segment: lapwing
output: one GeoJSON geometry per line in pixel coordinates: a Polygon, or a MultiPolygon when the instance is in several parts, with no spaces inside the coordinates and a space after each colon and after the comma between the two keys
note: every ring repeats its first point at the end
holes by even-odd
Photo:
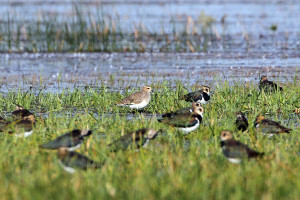
{"type": "Polygon", "coordinates": [[[203,86],[202,89],[194,92],[189,93],[183,96],[183,99],[188,102],[196,102],[202,104],[202,105],[207,103],[210,99],[210,88],[207,86],[203,86]]]}
{"type": "Polygon", "coordinates": [[[181,114],[192,113],[195,108],[197,108],[201,107],[201,104],[200,103],[192,102],[192,106],[191,107],[187,107],[177,110],[173,112],[167,113],[162,115],[162,118],[171,118],[175,116],[176,115],[181,114]]]}
{"type": "Polygon", "coordinates": [[[229,161],[236,164],[240,163],[243,158],[249,158],[247,159],[261,157],[265,154],[253,150],[251,149],[246,145],[238,141],[234,140],[231,132],[229,131],[222,131],[221,134],[221,141],[220,143],[222,150],[223,153],[229,161]]]}
{"type": "Polygon", "coordinates": [[[267,135],[268,137],[272,137],[273,135],[277,135],[281,133],[288,133],[293,130],[289,128],[287,128],[281,125],[277,122],[267,119],[263,116],[262,115],[258,115],[255,120],[254,125],[258,132],[262,133],[263,135],[267,135]]]}
{"type": "Polygon", "coordinates": [[[243,113],[240,111],[236,113],[236,118],[237,116],[235,123],[237,130],[239,130],[243,132],[247,130],[249,125],[248,122],[247,118],[245,117],[244,113],[243,113]]]}
{"type": "Polygon", "coordinates": [[[70,173],[74,173],[76,170],[77,169],[85,170],[90,169],[95,169],[100,168],[101,165],[100,164],[81,154],[74,151],[69,151],[69,149],[68,148],[60,147],[57,152],[57,156],[59,160],[61,165],[64,169],[66,171],[70,173]]]}
{"type": "Polygon", "coordinates": [[[268,80],[267,76],[263,75],[260,80],[260,82],[259,87],[260,91],[264,90],[264,92],[274,92],[278,90],[281,91],[283,91],[283,88],[279,86],[275,83],[271,81],[268,80]]]}
{"type": "Polygon", "coordinates": [[[151,97],[151,87],[145,86],[144,85],[141,92],[138,92],[134,93],[127,97],[121,100],[121,101],[115,104],[118,106],[126,106],[132,109],[141,109],[145,107],[149,104],[151,97]]]}
{"type": "Polygon", "coordinates": [[[67,151],[73,151],[79,148],[86,137],[90,136],[92,133],[92,131],[90,130],[83,130],[75,129],[70,132],[58,137],[52,141],[49,142],[44,144],[40,145],[41,148],[48,149],[57,149],[63,147],[67,149],[69,150],[67,151]]]}
{"type": "Polygon", "coordinates": [[[27,116],[31,115],[35,115],[29,111],[30,110],[25,109],[21,106],[20,105],[16,105],[16,107],[14,111],[12,113],[12,117],[15,119],[22,119],[27,116]]]}
{"type": "Polygon", "coordinates": [[[158,134],[161,130],[157,131],[153,129],[151,129],[143,128],[136,131],[132,132],[120,137],[118,140],[116,140],[110,144],[108,146],[111,151],[125,150],[131,147],[138,149],[142,147],[146,147],[148,145],[149,141],[155,139],[158,134]]]}
{"type": "Polygon", "coordinates": [[[0,132],[8,133],[10,134],[14,134],[15,136],[26,137],[30,136],[33,132],[33,126],[35,121],[34,116],[33,114],[26,116],[21,119],[18,119],[14,121],[5,123],[1,125],[0,132]]]}
{"type": "Polygon", "coordinates": [[[169,116],[164,118],[158,119],[158,121],[175,127],[179,130],[187,134],[188,133],[193,131],[197,129],[202,121],[203,117],[203,111],[204,111],[203,107],[199,106],[201,107],[195,107],[192,113],[187,113],[172,115],[169,116]]]}

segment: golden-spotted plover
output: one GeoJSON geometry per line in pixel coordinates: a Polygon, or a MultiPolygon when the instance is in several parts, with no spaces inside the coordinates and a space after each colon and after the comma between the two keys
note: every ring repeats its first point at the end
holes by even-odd
{"type": "Polygon", "coordinates": [[[151,97],[150,92],[151,94],[151,87],[145,86],[144,85],[141,92],[138,92],[134,93],[127,97],[123,99],[115,105],[120,106],[127,106],[132,109],[139,109],[143,108],[149,104],[151,97]]]}

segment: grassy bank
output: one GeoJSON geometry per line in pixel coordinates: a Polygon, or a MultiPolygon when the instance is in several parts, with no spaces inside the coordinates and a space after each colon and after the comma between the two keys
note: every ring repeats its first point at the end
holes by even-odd
{"type": "Polygon", "coordinates": [[[145,114],[137,112],[131,120],[127,119],[125,115],[132,115],[128,109],[115,107],[114,103],[120,98],[141,88],[132,88],[121,93],[109,92],[106,87],[100,87],[96,90],[89,89],[58,94],[48,93],[8,93],[1,96],[0,111],[8,116],[10,111],[14,110],[14,103],[20,104],[36,113],[37,121],[33,136],[26,138],[18,138],[7,135],[0,135],[0,187],[1,199],[126,199],[300,199],[300,174],[299,115],[294,113],[295,108],[300,108],[300,85],[296,81],[284,85],[284,93],[276,93],[272,95],[259,94],[257,85],[246,85],[240,82],[230,86],[226,82],[213,88],[214,93],[212,101],[205,106],[204,121],[198,130],[185,137],[179,134],[173,129],[158,123],[156,115],[190,105],[177,99],[183,94],[189,91],[179,81],[176,88],[170,88],[167,83],[151,85],[154,90],[151,102],[145,109],[145,114]],[[71,175],[65,172],[59,165],[54,151],[39,150],[38,145],[74,128],[91,128],[95,132],[79,151],[97,161],[106,163],[98,170],[81,171],[71,175]],[[241,110],[245,112],[251,126],[247,133],[236,133],[235,137],[256,150],[266,152],[266,157],[261,160],[252,160],[239,165],[229,163],[224,157],[219,146],[219,132],[224,129],[234,130],[235,112],[241,110]],[[144,149],[138,152],[131,150],[124,152],[111,153],[107,151],[106,145],[126,132],[143,127],[163,128],[167,131],[150,144],[149,149],[144,149]],[[294,129],[291,134],[284,134],[273,139],[266,139],[256,133],[252,125],[255,117],[260,112],[288,127],[294,129]]]}

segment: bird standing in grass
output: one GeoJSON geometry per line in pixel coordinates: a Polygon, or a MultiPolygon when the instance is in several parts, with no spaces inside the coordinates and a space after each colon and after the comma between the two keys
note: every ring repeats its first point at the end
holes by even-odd
{"type": "Polygon", "coordinates": [[[149,104],[151,97],[151,87],[145,86],[144,85],[141,92],[138,92],[134,93],[127,97],[121,100],[121,101],[115,104],[118,106],[126,106],[132,109],[141,109],[145,107],[149,104]]]}
{"type": "Polygon", "coordinates": [[[22,119],[27,116],[33,115],[34,114],[29,111],[30,110],[25,109],[21,106],[20,105],[16,105],[16,107],[14,111],[13,110],[12,115],[15,120],[18,119],[22,119]]]}
{"type": "Polygon", "coordinates": [[[268,80],[267,76],[263,75],[260,80],[260,83],[259,88],[261,92],[263,90],[268,93],[270,92],[274,92],[278,90],[281,91],[283,91],[282,87],[278,86],[277,84],[273,82],[268,80]]]}
{"type": "Polygon", "coordinates": [[[263,153],[257,152],[251,149],[246,145],[238,141],[234,140],[231,132],[229,131],[222,131],[220,136],[221,140],[220,144],[221,144],[222,151],[225,156],[230,162],[235,163],[237,164],[241,162],[242,159],[247,158],[249,158],[247,159],[261,157],[265,154],[263,153]]]}
{"type": "Polygon", "coordinates": [[[210,99],[210,88],[207,86],[203,86],[202,89],[194,92],[189,93],[183,96],[183,99],[188,102],[196,102],[202,104],[202,105],[207,103],[210,99]]]}
{"type": "Polygon", "coordinates": [[[63,147],[67,149],[68,151],[72,151],[77,149],[80,148],[81,145],[84,140],[84,138],[89,136],[93,133],[92,132],[91,130],[81,130],[75,129],[71,132],[70,132],[58,137],[52,141],[49,142],[44,144],[40,145],[41,148],[48,149],[57,149],[63,147]]]}
{"type": "Polygon", "coordinates": [[[14,134],[15,136],[26,137],[30,136],[33,132],[33,126],[35,121],[34,116],[32,113],[31,115],[29,115],[11,122],[1,123],[0,132],[8,133],[10,134],[14,134]]]}
{"type": "Polygon", "coordinates": [[[136,131],[129,133],[121,137],[110,144],[108,146],[111,151],[124,150],[126,150],[131,146],[137,149],[141,147],[143,147],[147,146],[150,141],[151,140],[155,139],[158,134],[161,131],[157,131],[153,129],[149,129],[143,128],[145,129],[140,129],[136,131]]]}
{"type": "Polygon", "coordinates": [[[57,152],[57,156],[60,162],[60,163],[66,172],[73,173],[75,172],[75,169],[87,170],[88,169],[95,169],[100,168],[101,165],[98,163],[79,153],[73,151],[69,151],[68,148],[60,147],[57,152]]]}
{"type": "Polygon", "coordinates": [[[277,135],[281,133],[288,133],[293,130],[291,129],[287,128],[281,125],[277,122],[267,119],[263,116],[262,115],[258,115],[255,120],[255,121],[254,125],[258,132],[260,132],[264,135],[268,135],[268,137],[272,137],[273,135],[277,135]]]}
{"type": "Polygon", "coordinates": [[[203,117],[203,111],[204,111],[203,107],[199,106],[201,107],[195,107],[192,113],[186,112],[188,113],[180,113],[175,115],[165,116],[164,118],[158,119],[158,121],[175,127],[179,130],[187,134],[188,133],[197,129],[202,121],[203,117]]]}
{"type": "Polygon", "coordinates": [[[237,118],[235,122],[236,128],[239,130],[243,131],[243,132],[247,130],[249,125],[248,122],[248,121],[244,114],[240,111],[238,112],[237,112],[236,116],[237,118]]]}

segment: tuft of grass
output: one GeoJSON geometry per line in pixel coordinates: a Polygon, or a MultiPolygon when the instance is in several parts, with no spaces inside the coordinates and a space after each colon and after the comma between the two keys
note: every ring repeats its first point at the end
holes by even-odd
{"type": "Polygon", "coordinates": [[[287,199],[299,199],[300,172],[299,141],[299,115],[294,114],[293,110],[299,106],[299,99],[300,87],[299,82],[287,83],[283,93],[277,92],[270,95],[264,93],[260,94],[256,85],[245,85],[239,81],[230,86],[227,82],[212,89],[214,93],[210,103],[205,106],[204,120],[198,129],[187,136],[183,136],[174,129],[157,122],[159,114],[175,110],[191,104],[178,99],[184,94],[189,92],[189,87],[179,82],[174,83],[166,82],[151,85],[154,91],[151,102],[142,113],[133,113],[127,108],[117,107],[113,104],[124,96],[140,90],[138,86],[118,92],[111,91],[105,86],[93,89],[89,88],[59,93],[46,93],[42,91],[38,93],[33,91],[1,94],[0,110],[7,118],[14,107],[15,102],[36,113],[37,120],[33,135],[27,138],[17,138],[10,135],[0,134],[0,187],[1,199],[38,199],[42,198],[53,199],[147,199],[287,199]],[[79,151],[95,160],[105,164],[98,170],[79,171],[72,175],[65,173],[58,163],[55,151],[40,150],[39,145],[60,135],[74,128],[88,128],[94,130],[93,134],[79,151]],[[240,110],[245,112],[251,128],[246,133],[234,132],[236,139],[248,145],[255,150],[267,153],[264,159],[246,161],[240,165],[231,164],[223,157],[219,144],[219,134],[222,129],[234,130],[235,113],[240,110]],[[112,153],[107,150],[106,145],[126,133],[144,127],[167,130],[155,140],[150,142],[150,146],[137,152],[133,150],[112,153]],[[266,114],[268,118],[279,121],[284,125],[294,129],[291,134],[283,134],[272,139],[267,139],[258,134],[253,127],[253,122],[258,113],[266,114]]]}

